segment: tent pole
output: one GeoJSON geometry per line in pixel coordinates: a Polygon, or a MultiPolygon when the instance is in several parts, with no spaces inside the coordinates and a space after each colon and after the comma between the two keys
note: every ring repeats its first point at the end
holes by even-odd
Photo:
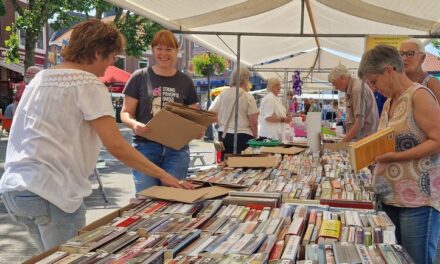
{"type": "Polygon", "coordinates": [[[304,32],[304,0],[301,0],[301,26],[300,33],[303,34],[304,32]]]}
{"type": "Polygon", "coordinates": [[[233,153],[237,155],[237,147],[238,137],[237,133],[238,127],[238,116],[239,102],[240,82],[240,58],[241,52],[240,48],[241,34],[237,35],[237,64],[236,68],[238,72],[237,77],[237,81],[236,83],[238,86],[236,90],[235,107],[235,115],[234,134],[234,144],[233,153]]]}

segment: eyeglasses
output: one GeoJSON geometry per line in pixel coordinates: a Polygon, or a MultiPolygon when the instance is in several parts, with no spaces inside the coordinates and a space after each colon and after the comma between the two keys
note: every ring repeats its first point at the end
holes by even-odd
{"type": "Polygon", "coordinates": [[[418,53],[422,53],[424,52],[409,51],[404,52],[406,51],[400,51],[400,56],[402,57],[406,55],[408,57],[413,57],[416,56],[414,55],[418,53]]]}

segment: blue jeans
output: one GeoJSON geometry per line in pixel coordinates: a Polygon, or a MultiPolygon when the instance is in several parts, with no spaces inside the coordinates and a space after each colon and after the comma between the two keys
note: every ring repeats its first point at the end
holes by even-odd
{"type": "MultiPolygon", "coordinates": [[[[178,151],[167,147],[155,142],[137,142],[133,144],[134,148],[135,148],[152,162],[173,176],[179,179],[184,179],[186,178],[190,160],[189,146],[187,145],[178,151]]],[[[161,185],[161,181],[156,178],[146,175],[139,171],[133,170],[133,175],[136,193],[152,186],[161,185]]]]}
{"type": "Polygon", "coordinates": [[[428,206],[413,208],[402,208],[383,204],[383,210],[385,211],[396,226],[396,234],[397,242],[405,248],[417,264],[430,264],[435,263],[437,245],[439,237],[440,219],[440,212],[433,208],[428,206]]]}
{"type": "Polygon", "coordinates": [[[13,220],[25,226],[30,235],[35,241],[40,252],[46,251],[60,244],[77,235],[79,230],[85,226],[86,220],[85,216],[86,210],[84,203],[73,213],[66,213],[46,200],[31,192],[27,191],[11,191],[2,194],[2,199],[9,214],[13,220]]]}

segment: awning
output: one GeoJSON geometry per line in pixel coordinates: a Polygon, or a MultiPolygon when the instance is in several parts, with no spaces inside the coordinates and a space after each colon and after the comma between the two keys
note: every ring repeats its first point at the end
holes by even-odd
{"type": "Polygon", "coordinates": [[[9,64],[2,60],[0,60],[0,67],[3,67],[8,69],[22,74],[23,76],[24,72],[24,66],[17,64],[13,63],[9,64]]]}
{"type": "MultiPolygon", "coordinates": [[[[271,1],[249,0],[190,0],[186,1],[176,0],[107,0],[115,5],[125,8],[155,21],[170,29],[197,32],[228,32],[233,34],[228,35],[188,34],[187,38],[232,60],[236,60],[237,48],[237,37],[234,33],[242,33],[240,40],[240,53],[241,63],[254,67],[275,60],[317,48],[339,52],[342,59],[342,53],[359,59],[364,52],[365,40],[362,35],[415,35],[422,36],[439,33],[440,12],[440,1],[426,0],[415,1],[411,0],[342,0],[338,1],[324,0],[304,0],[305,5],[303,24],[301,20],[302,0],[285,1],[281,0],[271,1]],[[322,34],[318,38],[319,46],[311,34],[322,34]],[[281,34],[280,36],[261,36],[260,34],[281,34]],[[282,34],[293,34],[298,36],[283,36],[282,34]],[[347,35],[357,35],[354,37],[347,37],[347,35]],[[309,34],[308,38],[302,35],[309,34]]],[[[305,59],[302,64],[308,68],[315,68],[315,61],[306,56],[295,60],[305,59]]]]}
{"type": "Polygon", "coordinates": [[[102,82],[107,84],[114,83],[126,83],[129,79],[131,75],[130,73],[118,68],[114,66],[108,66],[106,70],[104,76],[99,78],[102,82]]]}

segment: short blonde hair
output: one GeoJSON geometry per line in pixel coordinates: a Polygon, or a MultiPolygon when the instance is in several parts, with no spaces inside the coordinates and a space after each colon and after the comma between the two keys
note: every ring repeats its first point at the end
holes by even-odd
{"type": "Polygon", "coordinates": [[[118,53],[122,52],[125,44],[125,39],[118,29],[112,24],[106,23],[96,19],[90,19],[73,26],[70,39],[66,47],[62,50],[61,55],[65,61],[77,63],[84,63],[91,64],[96,59],[95,57],[96,53],[100,54],[103,58],[108,58],[111,53],[118,53]]]}
{"type": "Polygon", "coordinates": [[[340,64],[332,69],[328,76],[328,80],[331,84],[332,83],[336,80],[342,76],[347,77],[351,77],[351,74],[345,65],[340,64]]]}
{"type": "Polygon", "coordinates": [[[425,47],[423,43],[418,39],[414,38],[411,38],[404,40],[400,45],[401,48],[402,44],[414,44],[416,45],[418,49],[417,51],[420,52],[425,53],[425,47]]]}
{"type": "Polygon", "coordinates": [[[236,68],[233,72],[231,78],[230,84],[231,88],[233,86],[237,87],[237,82],[238,74],[240,77],[240,87],[244,84],[248,82],[249,82],[250,72],[248,68],[243,66],[241,66],[239,72],[236,68]]]}
{"type": "Polygon", "coordinates": [[[267,83],[267,87],[266,88],[268,92],[272,92],[272,88],[276,85],[279,84],[281,85],[280,79],[275,77],[271,77],[273,78],[268,79],[267,83]]]}

